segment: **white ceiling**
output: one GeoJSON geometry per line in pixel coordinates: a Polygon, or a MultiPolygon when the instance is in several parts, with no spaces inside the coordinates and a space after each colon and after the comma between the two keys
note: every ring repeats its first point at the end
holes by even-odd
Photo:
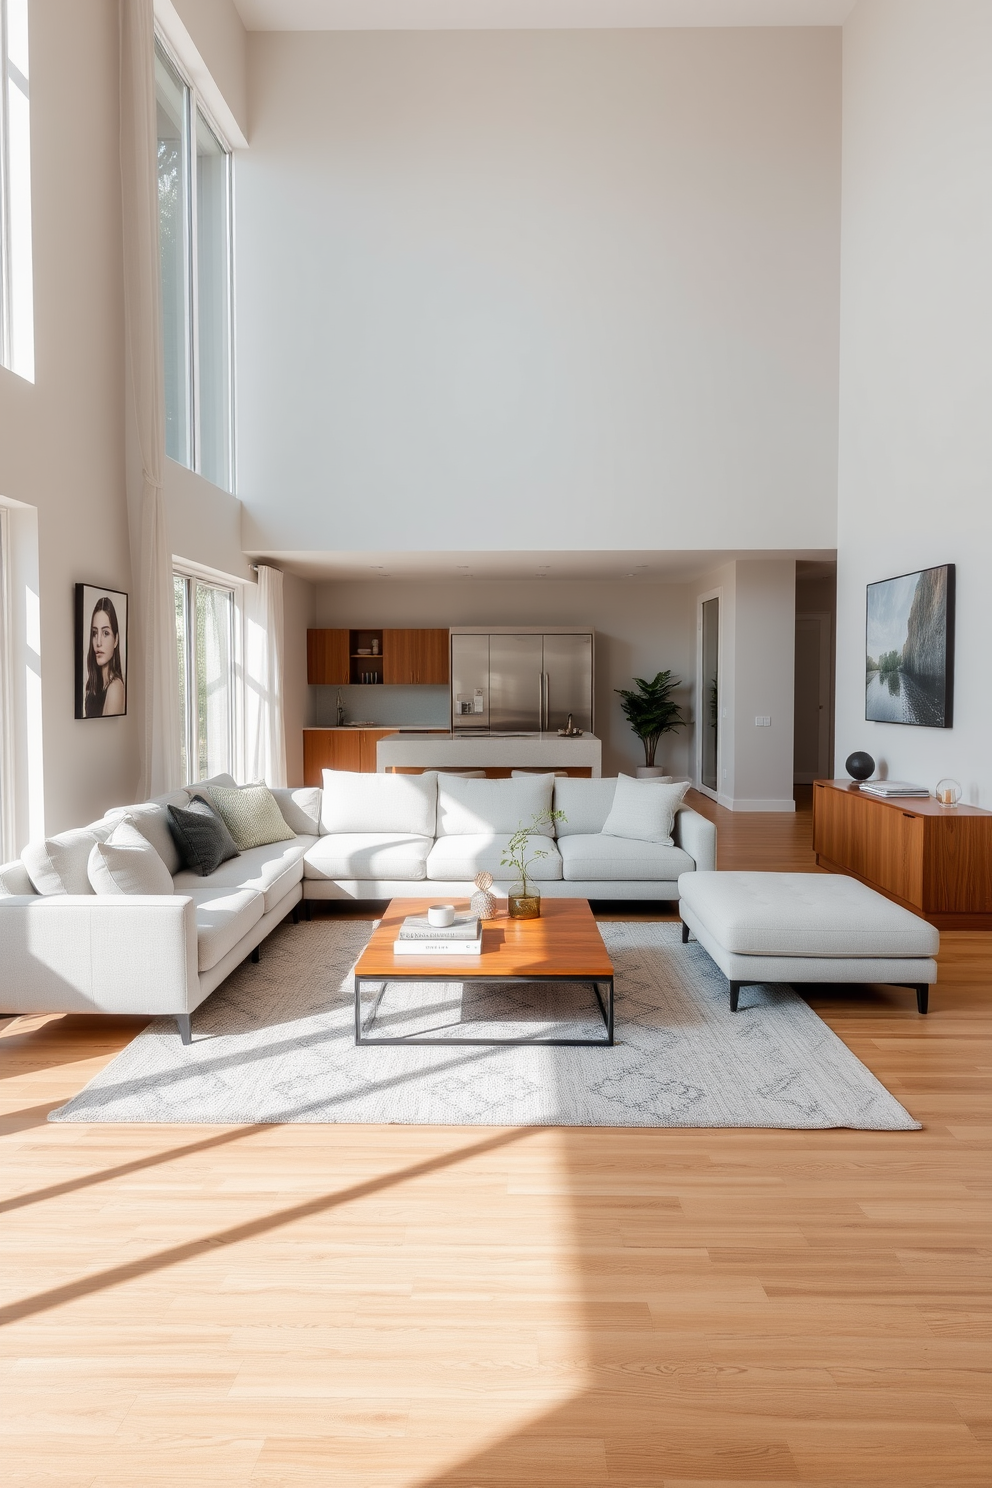
{"type": "Polygon", "coordinates": [[[254,552],[252,558],[268,558],[281,568],[313,582],[373,580],[411,581],[532,580],[683,582],[734,559],[789,559],[826,565],[837,556],[831,551],[814,550],[694,551],[633,551],[479,552],[254,552]]]}
{"type": "Polygon", "coordinates": [[[374,30],[482,30],[611,29],[681,27],[841,26],[857,0],[234,0],[248,30],[265,31],[374,30]]]}

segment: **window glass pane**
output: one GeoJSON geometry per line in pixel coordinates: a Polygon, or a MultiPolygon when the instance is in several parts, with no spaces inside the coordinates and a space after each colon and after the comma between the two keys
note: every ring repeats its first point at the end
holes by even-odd
{"type": "Polygon", "coordinates": [[[195,590],[196,631],[196,674],[198,751],[197,772],[198,778],[232,770],[233,760],[232,738],[233,688],[233,595],[231,591],[196,583],[195,590]]]}
{"type": "Polygon", "coordinates": [[[182,780],[188,783],[192,778],[189,771],[189,749],[190,725],[188,663],[189,654],[187,608],[187,582],[182,576],[174,575],[174,586],[179,684],[179,708],[181,724],[181,748],[182,780]]]}
{"type": "Polygon", "coordinates": [[[190,310],[190,256],[188,236],[189,213],[187,91],[166,59],[156,50],[157,147],[160,251],[161,257],[164,369],[166,416],[166,454],[191,469],[192,453],[190,310]]]}
{"type": "Polygon", "coordinates": [[[30,108],[27,0],[6,0],[6,28],[5,89],[0,87],[0,97],[5,96],[6,116],[0,119],[0,196],[0,255],[6,254],[4,269],[6,304],[0,316],[0,337],[4,321],[8,343],[1,348],[7,365],[22,377],[34,381],[34,358],[33,271],[31,225],[30,108]]]}
{"type": "Polygon", "coordinates": [[[200,439],[198,469],[208,479],[227,490],[231,488],[230,264],[229,259],[229,157],[198,110],[196,124],[197,246],[199,414],[200,439]]]}

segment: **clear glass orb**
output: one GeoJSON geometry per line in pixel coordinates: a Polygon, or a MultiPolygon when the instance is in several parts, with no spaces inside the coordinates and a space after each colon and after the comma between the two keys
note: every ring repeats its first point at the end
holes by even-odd
{"type": "Polygon", "coordinates": [[[952,807],[957,805],[962,795],[962,787],[955,779],[945,778],[939,781],[935,790],[936,801],[943,806],[952,807]]]}

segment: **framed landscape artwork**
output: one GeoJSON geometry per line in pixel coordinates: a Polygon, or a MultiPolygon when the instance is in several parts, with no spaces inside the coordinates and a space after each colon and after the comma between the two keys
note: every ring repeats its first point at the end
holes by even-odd
{"type": "Polygon", "coordinates": [[[954,595],[955,567],[950,563],[867,585],[866,667],[866,720],[941,728],[952,727],[954,595]]]}
{"type": "Polygon", "coordinates": [[[127,637],[128,595],[99,585],[75,584],[75,717],[80,720],[124,715],[127,710],[127,637]]]}

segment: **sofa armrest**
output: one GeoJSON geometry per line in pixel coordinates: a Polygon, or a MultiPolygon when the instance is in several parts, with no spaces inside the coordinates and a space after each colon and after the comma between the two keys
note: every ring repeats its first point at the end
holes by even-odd
{"type": "Polygon", "coordinates": [[[0,897],[0,1006],[4,1012],[91,1012],[175,1015],[192,1011],[201,1000],[197,966],[197,934],[194,902],[189,896],[37,895],[0,897]]]}
{"type": "Polygon", "coordinates": [[[714,871],[717,866],[717,832],[714,824],[689,807],[681,807],[676,813],[673,834],[674,842],[692,857],[697,871],[714,871]]]}

